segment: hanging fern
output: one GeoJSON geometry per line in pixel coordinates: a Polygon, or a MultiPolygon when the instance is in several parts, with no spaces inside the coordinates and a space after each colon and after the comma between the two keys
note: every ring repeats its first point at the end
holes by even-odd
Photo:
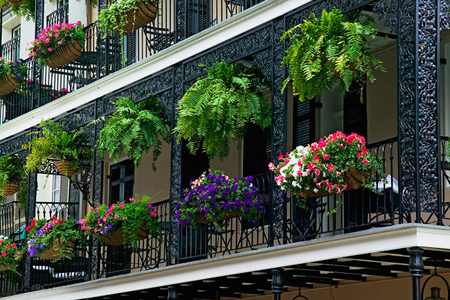
{"type": "MultiPolygon", "coordinates": [[[[0,159],[0,194],[2,194],[7,186],[8,182],[16,183],[19,185],[19,189],[17,192],[17,199],[19,203],[21,210],[25,211],[27,205],[28,185],[28,177],[25,171],[25,167],[23,163],[22,159],[19,154],[12,154],[14,155],[5,156],[0,159]]],[[[0,196],[0,209],[1,211],[2,202],[5,200],[4,196],[0,196]]]]}
{"type": "Polygon", "coordinates": [[[223,61],[207,69],[208,77],[199,79],[187,91],[179,103],[179,120],[175,129],[178,133],[179,138],[187,139],[189,149],[193,154],[201,147],[211,160],[218,155],[221,159],[229,155],[229,139],[239,140],[244,137],[248,123],[254,123],[265,129],[269,127],[271,122],[270,115],[270,105],[262,96],[262,90],[267,89],[268,85],[267,80],[254,68],[246,68],[241,64],[231,65],[223,61]]]}
{"type": "Polygon", "coordinates": [[[313,13],[303,24],[297,25],[285,32],[281,39],[290,38],[291,45],[286,52],[283,64],[289,67],[290,76],[284,81],[283,91],[292,79],[294,94],[299,96],[299,100],[311,99],[325,88],[331,91],[338,84],[342,93],[348,92],[352,82],[358,82],[363,90],[367,78],[370,82],[374,82],[373,68],[385,71],[381,61],[377,59],[369,52],[370,48],[367,41],[366,36],[375,37],[377,30],[373,25],[374,21],[369,17],[365,17],[362,23],[356,20],[361,17],[359,13],[353,13],[346,16],[335,8],[331,12],[323,11],[320,21],[313,13]]]}
{"type": "Polygon", "coordinates": [[[118,101],[112,103],[116,106],[116,110],[106,123],[100,134],[97,142],[97,146],[100,156],[103,157],[106,151],[116,162],[124,152],[134,163],[138,167],[142,158],[143,154],[148,152],[151,147],[153,147],[153,170],[156,171],[155,163],[158,157],[161,153],[161,147],[162,143],[160,137],[169,144],[170,142],[170,132],[168,120],[162,108],[158,103],[156,97],[144,100],[136,104],[126,97],[120,97],[118,101]]]}

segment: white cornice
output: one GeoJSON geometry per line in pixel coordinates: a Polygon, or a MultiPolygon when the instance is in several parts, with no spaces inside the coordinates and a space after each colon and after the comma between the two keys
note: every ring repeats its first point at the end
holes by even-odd
{"type": "Polygon", "coordinates": [[[311,1],[309,0],[267,0],[229,19],[177,44],[137,63],[94,82],[61,98],[10,121],[0,126],[0,140],[14,135],[38,124],[41,119],[47,119],[56,117],[114,91],[127,86],[143,78],[161,71],[173,65],[197,54],[245,33],[293,10],[311,1]]]}
{"type": "Polygon", "coordinates": [[[94,297],[153,288],[225,276],[289,266],[326,260],[412,247],[419,247],[446,250],[450,249],[450,228],[442,226],[411,224],[406,224],[369,230],[356,233],[263,249],[168,267],[134,273],[67,286],[22,294],[17,296],[8,297],[5,299],[36,300],[85,299],[87,295],[94,297]]]}

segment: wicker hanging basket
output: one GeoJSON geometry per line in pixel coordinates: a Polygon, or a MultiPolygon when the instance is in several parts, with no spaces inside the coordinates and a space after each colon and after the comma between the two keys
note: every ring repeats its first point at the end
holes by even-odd
{"type": "MultiPolygon", "coordinates": [[[[125,23],[121,29],[123,29],[122,35],[126,35],[146,25],[151,22],[156,18],[157,14],[157,3],[155,2],[143,3],[145,2],[141,1],[136,4],[136,8],[127,12],[125,19],[125,23]]],[[[116,29],[114,30],[119,34],[121,34],[120,30],[116,29]]]]}
{"type": "MultiPolygon", "coordinates": [[[[343,174],[344,178],[344,183],[348,184],[347,185],[347,190],[355,190],[361,188],[362,186],[363,179],[361,174],[360,174],[356,168],[352,167],[351,167],[343,174]]],[[[312,191],[306,191],[308,192],[304,192],[305,196],[313,198],[323,197],[329,195],[330,193],[324,191],[316,193],[312,191]]]]}
{"type": "Polygon", "coordinates": [[[59,68],[75,60],[81,56],[82,52],[81,53],[82,47],[81,42],[77,40],[73,43],[67,44],[58,49],[53,52],[50,58],[46,63],[49,67],[54,69],[59,68]]]}
{"type": "Polygon", "coordinates": [[[24,0],[7,0],[8,3],[15,4],[19,4],[24,0]]]}
{"type": "Polygon", "coordinates": [[[14,194],[18,191],[19,187],[19,184],[15,182],[13,182],[7,181],[7,184],[3,192],[3,195],[6,196],[10,196],[14,194]]]}
{"type": "MultiPolygon", "coordinates": [[[[206,218],[206,214],[203,212],[197,216],[197,223],[202,224],[208,224],[212,223],[212,221],[206,218]]],[[[228,213],[224,215],[225,216],[219,219],[221,221],[233,218],[239,216],[239,213],[237,212],[228,212],[228,213]]]]}
{"type": "MultiPolygon", "coordinates": [[[[73,252],[67,253],[68,252],[64,253],[62,250],[62,247],[65,246],[61,240],[62,239],[59,239],[53,242],[56,244],[57,249],[59,250],[55,251],[53,245],[51,245],[50,249],[38,255],[41,258],[45,260],[52,260],[56,259],[60,257],[64,254],[70,254],[73,252]]],[[[69,243],[68,247],[69,246],[72,249],[74,249],[76,240],[72,239],[69,243]]]]}
{"type": "Polygon", "coordinates": [[[18,81],[14,78],[8,73],[4,73],[0,78],[0,96],[2,96],[10,93],[16,90],[18,81]]]}
{"type": "MultiPolygon", "coordinates": [[[[101,238],[106,245],[116,246],[124,244],[123,230],[118,230],[109,235],[101,235],[101,238]]],[[[141,226],[137,234],[137,240],[142,240],[147,238],[148,236],[148,232],[147,228],[143,225],[144,226],[141,226]]]]}
{"type": "Polygon", "coordinates": [[[78,171],[79,170],[74,168],[71,162],[67,161],[56,161],[55,164],[58,171],[61,175],[64,175],[68,177],[72,177],[73,175],[77,174],[78,171]]]}
{"type": "Polygon", "coordinates": [[[11,269],[10,267],[4,264],[0,264],[0,272],[5,271],[11,269]]]}

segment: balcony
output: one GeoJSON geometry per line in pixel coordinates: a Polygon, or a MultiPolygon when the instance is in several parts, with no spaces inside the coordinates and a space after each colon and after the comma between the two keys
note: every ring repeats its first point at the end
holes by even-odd
{"type": "Polygon", "coordinates": [[[7,60],[11,61],[15,61],[19,59],[20,55],[20,36],[17,36],[6,42],[1,46],[1,50],[2,56],[3,57],[7,60]]]}
{"type": "MultiPolygon", "coordinates": [[[[160,1],[160,12],[153,22],[125,36],[124,41],[123,58],[121,52],[120,37],[117,33],[113,32],[104,40],[98,30],[96,23],[90,25],[85,28],[87,39],[84,46],[82,56],[75,61],[61,68],[53,69],[45,66],[42,70],[42,76],[39,82],[35,82],[33,71],[33,61],[28,60],[27,65],[29,69],[29,82],[34,84],[23,94],[12,93],[5,96],[4,105],[0,108],[1,124],[9,121],[96,81],[101,78],[147,58],[185,39],[224,21],[263,1],[264,0],[220,0],[208,1],[198,0],[185,2],[184,16],[176,15],[175,2],[171,0],[160,1]],[[39,90],[39,95],[35,92],[39,90]]],[[[68,3],[47,16],[47,25],[68,21],[68,3]]],[[[14,39],[3,46],[2,56],[18,56],[19,40],[14,39]]]]}

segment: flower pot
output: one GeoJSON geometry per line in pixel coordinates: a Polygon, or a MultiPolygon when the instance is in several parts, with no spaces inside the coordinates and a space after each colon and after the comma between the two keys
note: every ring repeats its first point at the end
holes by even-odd
{"type": "MultiPolygon", "coordinates": [[[[355,167],[351,167],[343,174],[344,178],[344,183],[348,184],[346,190],[354,190],[358,189],[362,187],[362,180],[363,182],[362,176],[355,167]]],[[[330,193],[324,191],[322,192],[315,193],[312,191],[308,191],[303,193],[308,197],[315,198],[326,196],[330,194],[330,193]]]]}
{"type": "Polygon", "coordinates": [[[2,96],[10,93],[16,90],[18,81],[9,74],[7,73],[6,73],[1,76],[0,79],[0,96],[2,96]]]}
{"type": "Polygon", "coordinates": [[[19,184],[15,182],[13,182],[7,181],[7,184],[3,192],[3,195],[6,196],[10,196],[14,194],[18,191],[19,187],[19,184]]]}
{"type": "Polygon", "coordinates": [[[78,172],[78,169],[75,169],[70,161],[56,161],[55,164],[57,169],[59,173],[68,177],[72,177],[74,175],[78,172]]]}
{"type": "MultiPolygon", "coordinates": [[[[156,18],[157,14],[157,3],[155,2],[144,3],[143,1],[136,3],[136,8],[127,12],[125,19],[125,23],[121,29],[123,30],[122,34],[125,35],[130,33],[146,25],[151,22],[156,18]]],[[[120,35],[120,31],[117,29],[114,30],[120,35]]]]}
{"type": "MultiPolygon", "coordinates": [[[[109,235],[102,235],[100,236],[103,241],[106,245],[116,246],[124,244],[123,230],[118,230],[109,235]]],[[[142,240],[147,238],[148,236],[148,232],[147,228],[143,225],[144,226],[141,226],[137,234],[137,240],[142,240]]]]}
{"type": "Polygon", "coordinates": [[[55,68],[59,68],[75,60],[81,56],[81,54],[82,46],[80,41],[75,41],[74,43],[70,43],[65,45],[58,49],[53,52],[50,58],[46,63],[48,67],[55,69],[55,68]]]}
{"type": "MultiPolygon", "coordinates": [[[[204,212],[200,214],[197,217],[197,223],[202,224],[209,224],[213,222],[206,218],[206,214],[204,212]]],[[[237,212],[228,212],[228,213],[224,215],[225,216],[219,219],[221,221],[233,218],[239,216],[239,213],[237,212]]]]}
{"type": "MultiPolygon", "coordinates": [[[[38,255],[41,258],[45,260],[51,260],[56,259],[60,257],[64,254],[69,254],[72,252],[68,253],[63,253],[62,248],[64,245],[60,238],[59,240],[54,241],[58,249],[56,252],[51,244],[50,249],[38,255]]],[[[76,240],[72,239],[69,243],[69,247],[74,250],[76,240]]]]}

